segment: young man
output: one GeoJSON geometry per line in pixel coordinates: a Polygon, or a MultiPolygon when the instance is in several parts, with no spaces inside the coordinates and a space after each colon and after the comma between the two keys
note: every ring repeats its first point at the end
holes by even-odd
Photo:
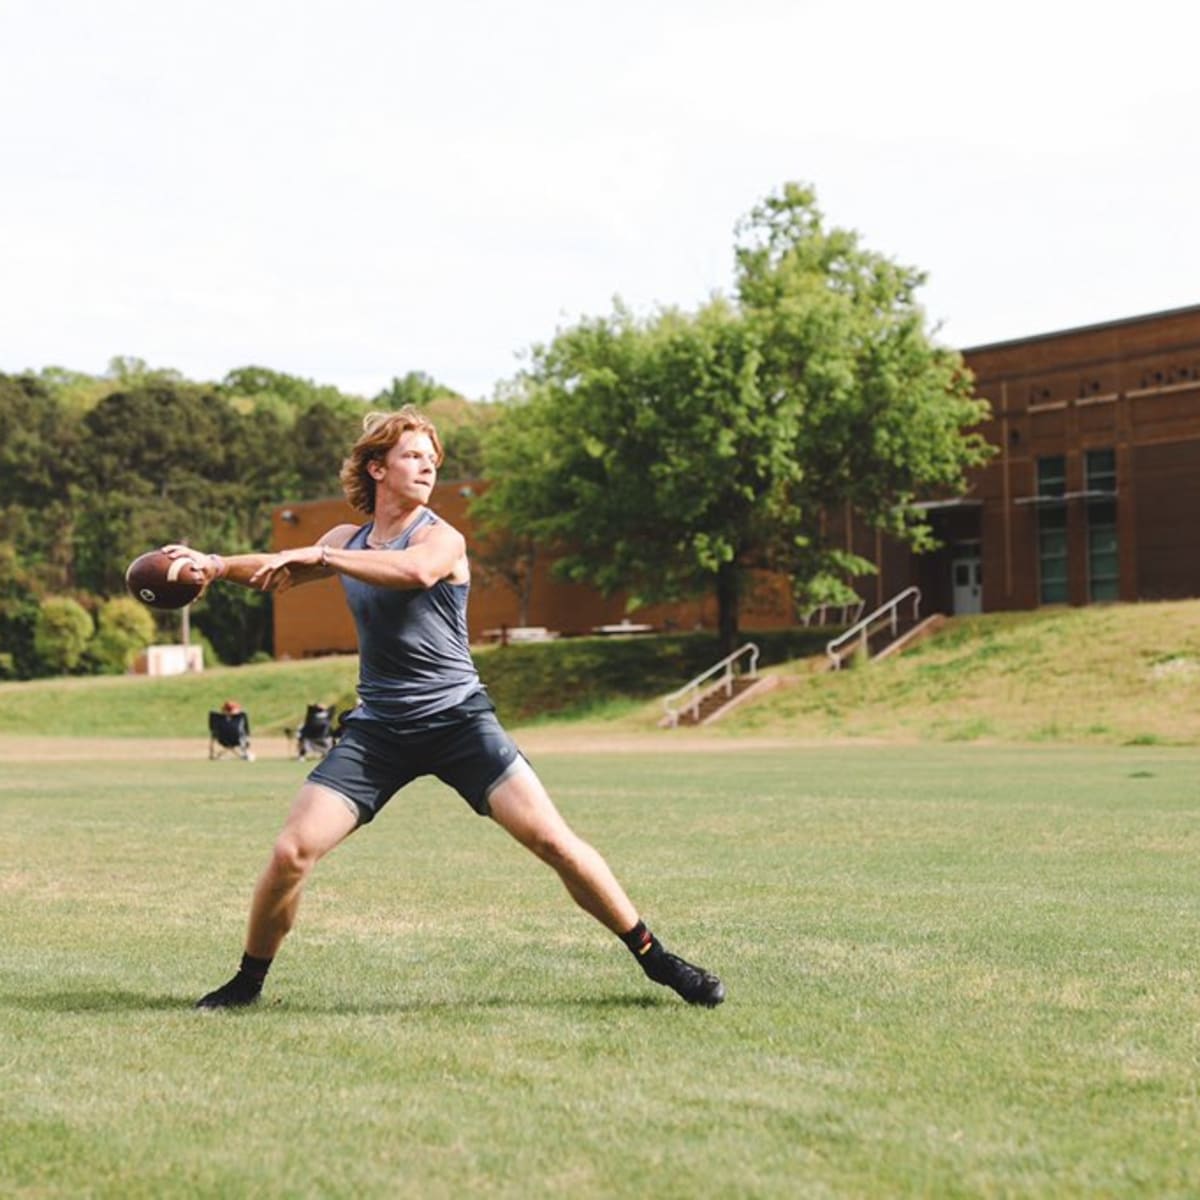
{"type": "Polygon", "coordinates": [[[724,1000],[724,986],[715,976],[666,951],[647,928],[601,855],[568,828],[534,771],[500,725],[470,657],[466,617],[470,573],[464,537],[427,508],[443,455],[435,427],[411,406],[390,414],[371,414],[342,469],[342,483],[349,502],[370,518],[364,525],[337,525],[312,545],[278,553],[223,557],[173,545],[167,551],[194,560],[193,577],[207,585],[221,579],[272,592],[337,574],[356,622],[360,651],[359,704],[346,719],[343,736],[302,785],[253,894],[244,955],[236,976],[197,1002],[201,1009],[245,1006],[257,1001],[270,965],[295,920],[303,888],[316,862],[362,825],[371,821],[397,791],[418,776],[432,773],[457,790],[478,814],[488,816],[555,870],[576,903],[624,941],[651,980],[675,990],[688,1003],[712,1007],[724,1000]]]}

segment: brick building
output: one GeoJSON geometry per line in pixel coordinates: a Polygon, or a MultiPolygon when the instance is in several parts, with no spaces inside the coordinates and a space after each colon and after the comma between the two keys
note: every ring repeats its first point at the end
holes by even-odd
{"type": "Polygon", "coordinates": [[[990,401],[993,415],[982,431],[998,452],[989,465],[972,474],[970,490],[962,500],[929,504],[930,517],[943,549],[921,557],[891,546],[869,556],[882,568],[876,591],[886,598],[910,583],[921,587],[926,611],[957,613],[1035,608],[1046,604],[1169,599],[1200,595],[1200,307],[1190,307],[963,350],[980,395],[990,401]]]}
{"type": "MultiPolygon", "coordinates": [[[[1147,600],[1200,596],[1200,312],[1196,306],[971,348],[962,352],[993,415],[981,430],[998,452],[988,465],[972,473],[965,497],[926,505],[941,549],[921,556],[846,519],[841,524],[848,547],[878,566],[878,575],[860,580],[860,593],[869,609],[914,584],[922,589],[922,612],[956,613],[1034,608],[1046,604],[1147,600]]],[[[335,579],[279,595],[275,601],[276,654],[284,658],[354,650],[354,629],[335,579]]],[[[625,617],[624,596],[605,598],[589,588],[554,580],[541,562],[534,573],[528,622],[565,633],[585,633],[625,617]]],[[[334,523],[359,519],[342,501],[330,500],[281,507],[274,515],[274,547],[309,544],[334,523]]],[[[507,585],[477,570],[470,615],[472,640],[482,640],[489,630],[520,624],[518,598],[507,585]]],[[[745,629],[781,628],[794,622],[788,583],[759,576],[743,601],[742,624],[745,629]]],[[[634,619],[661,628],[716,628],[715,602],[708,596],[692,603],[641,610],[634,619]]],[[[470,485],[442,482],[430,506],[468,534],[470,485]]]]}

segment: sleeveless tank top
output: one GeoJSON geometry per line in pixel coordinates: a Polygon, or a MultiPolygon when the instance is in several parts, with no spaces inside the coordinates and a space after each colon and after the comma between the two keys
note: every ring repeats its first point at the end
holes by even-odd
{"type": "MultiPolygon", "coordinates": [[[[470,584],[442,580],[429,588],[398,589],[375,586],[344,575],[339,575],[357,630],[360,659],[358,693],[360,704],[353,714],[394,724],[420,722],[455,707],[483,688],[470,654],[466,612],[470,584]]],[[[401,535],[386,544],[385,550],[404,550],[417,531],[441,519],[425,508],[401,535]]],[[[359,527],[346,545],[346,549],[370,549],[366,541],[374,525],[373,521],[359,527]]]]}

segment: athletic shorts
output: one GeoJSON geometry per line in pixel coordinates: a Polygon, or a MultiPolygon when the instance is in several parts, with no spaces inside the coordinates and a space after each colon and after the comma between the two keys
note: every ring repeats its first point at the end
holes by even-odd
{"type": "Polygon", "coordinates": [[[486,817],[490,812],[488,798],[497,786],[518,770],[529,769],[529,764],[499,722],[489,701],[484,708],[473,700],[464,705],[461,720],[451,716],[433,727],[406,727],[364,717],[352,717],[346,721],[343,734],[333,748],[308,775],[308,780],[340,794],[358,811],[360,825],[370,822],[398,790],[420,776],[433,775],[458,791],[477,813],[486,817]]]}

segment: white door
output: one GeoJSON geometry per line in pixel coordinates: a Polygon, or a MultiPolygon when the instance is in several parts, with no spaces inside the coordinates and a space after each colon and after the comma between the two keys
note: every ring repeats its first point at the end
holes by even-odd
{"type": "Polygon", "coordinates": [[[982,612],[982,564],[980,556],[958,557],[953,560],[953,610],[955,614],[967,614],[982,612]]]}

